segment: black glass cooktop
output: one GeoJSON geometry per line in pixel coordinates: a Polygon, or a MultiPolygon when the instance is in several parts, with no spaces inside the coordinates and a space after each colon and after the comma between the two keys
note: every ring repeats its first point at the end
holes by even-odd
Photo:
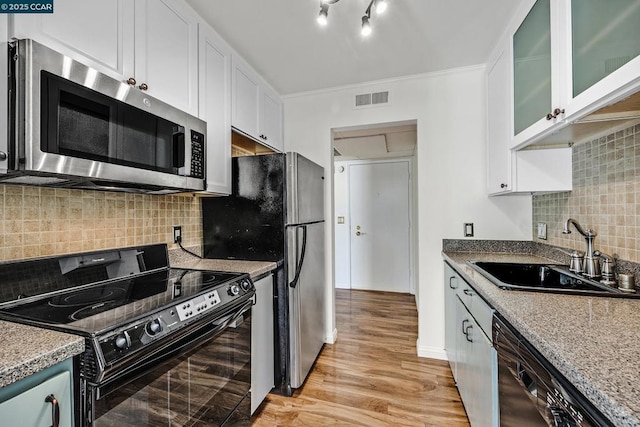
{"type": "Polygon", "coordinates": [[[62,326],[90,333],[96,333],[108,327],[124,324],[133,319],[188,298],[205,290],[227,282],[241,275],[240,273],[233,273],[180,269],[170,269],[128,279],[88,286],[81,289],[72,289],[50,296],[0,309],[0,313],[7,316],[18,317],[41,324],[62,326]]]}

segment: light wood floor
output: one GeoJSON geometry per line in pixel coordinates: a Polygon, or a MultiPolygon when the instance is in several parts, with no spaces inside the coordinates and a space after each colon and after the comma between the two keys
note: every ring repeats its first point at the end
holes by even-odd
{"type": "Polygon", "coordinates": [[[336,315],[338,339],[334,345],[325,345],[303,387],[290,398],[270,393],[252,420],[254,426],[460,426],[469,426],[468,421],[447,362],[416,357],[417,319],[414,295],[367,291],[336,290],[336,315]]]}

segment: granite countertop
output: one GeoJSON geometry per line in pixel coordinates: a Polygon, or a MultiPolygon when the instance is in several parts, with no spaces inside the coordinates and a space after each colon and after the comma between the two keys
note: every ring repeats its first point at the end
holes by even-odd
{"type": "Polygon", "coordinates": [[[84,341],[82,337],[25,325],[0,320],[0,341],[4,343],[0,348],[0,387],[4,387],[74,356],[84,351],[84,341]]]}
{"type": "Polygon", "coordinates": [[[204,270],[211,270],[231,272],[249,273],[252,279],[256,278],[275,269],[278,265],[274,262],[252,261],[230,260],[202,259],[191,259],[172,265],[172,267],[183,268],[188,268],[204,270]]]}
{"type": "Polygon", "coordinates": [[[528,254],[507,254],[443,252],[444,258],[509,322],[616,426],[640,426],[640,382],[639,360],[640,356],[640,300],[617,298],[578,296],[547,293],[501,290],[468,265],[465,261],[532,262],[550,262],[545,258],[528,254]]]}

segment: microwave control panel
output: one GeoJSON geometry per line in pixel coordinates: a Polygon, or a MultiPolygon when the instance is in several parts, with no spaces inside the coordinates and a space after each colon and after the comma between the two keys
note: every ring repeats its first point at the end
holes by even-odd
{"type": "Polygon", "coordinates": [[[205,178],[204,177],[204,161],[203,163],[204,155],[204,135],[198,132],[191,130],[191,171],[190,176],[201,179],[205,178]]]}

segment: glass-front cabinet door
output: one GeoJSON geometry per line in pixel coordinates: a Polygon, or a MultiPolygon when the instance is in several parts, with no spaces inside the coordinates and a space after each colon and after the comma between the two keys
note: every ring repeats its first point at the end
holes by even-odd
{"type": "Polygon", "coordinates": [[[532,138],[546,131],[562,119],[562,113],[553,111],[560,108],[560,95],[557,76],[559,67],[558,52],[553,40],[557,37],[557,4],[548,0],[529,1],[530,7],[526,10],[526,15],[515,29],[512,36],[513,116],[513,148],[520,147],[532,138]]]}
{"type": "Polygon", "coordinates": [[[637,85],[640,77],[640,0],[564,0],[563,19],[569,23],[568,47],[565,53],[568,66],[564,91],[567,116],[580,115],[595,103],[605,104],[619,96],[624,96],[637,85]]]}
{"type": "Polygon", "coordinates": [[[514,131],[516,135],[535,123],[549,112],[552,104],[551,39],[550,8],[550,0],[537,0],[525,19],[513,35],[514,121],[514,131]]]}

